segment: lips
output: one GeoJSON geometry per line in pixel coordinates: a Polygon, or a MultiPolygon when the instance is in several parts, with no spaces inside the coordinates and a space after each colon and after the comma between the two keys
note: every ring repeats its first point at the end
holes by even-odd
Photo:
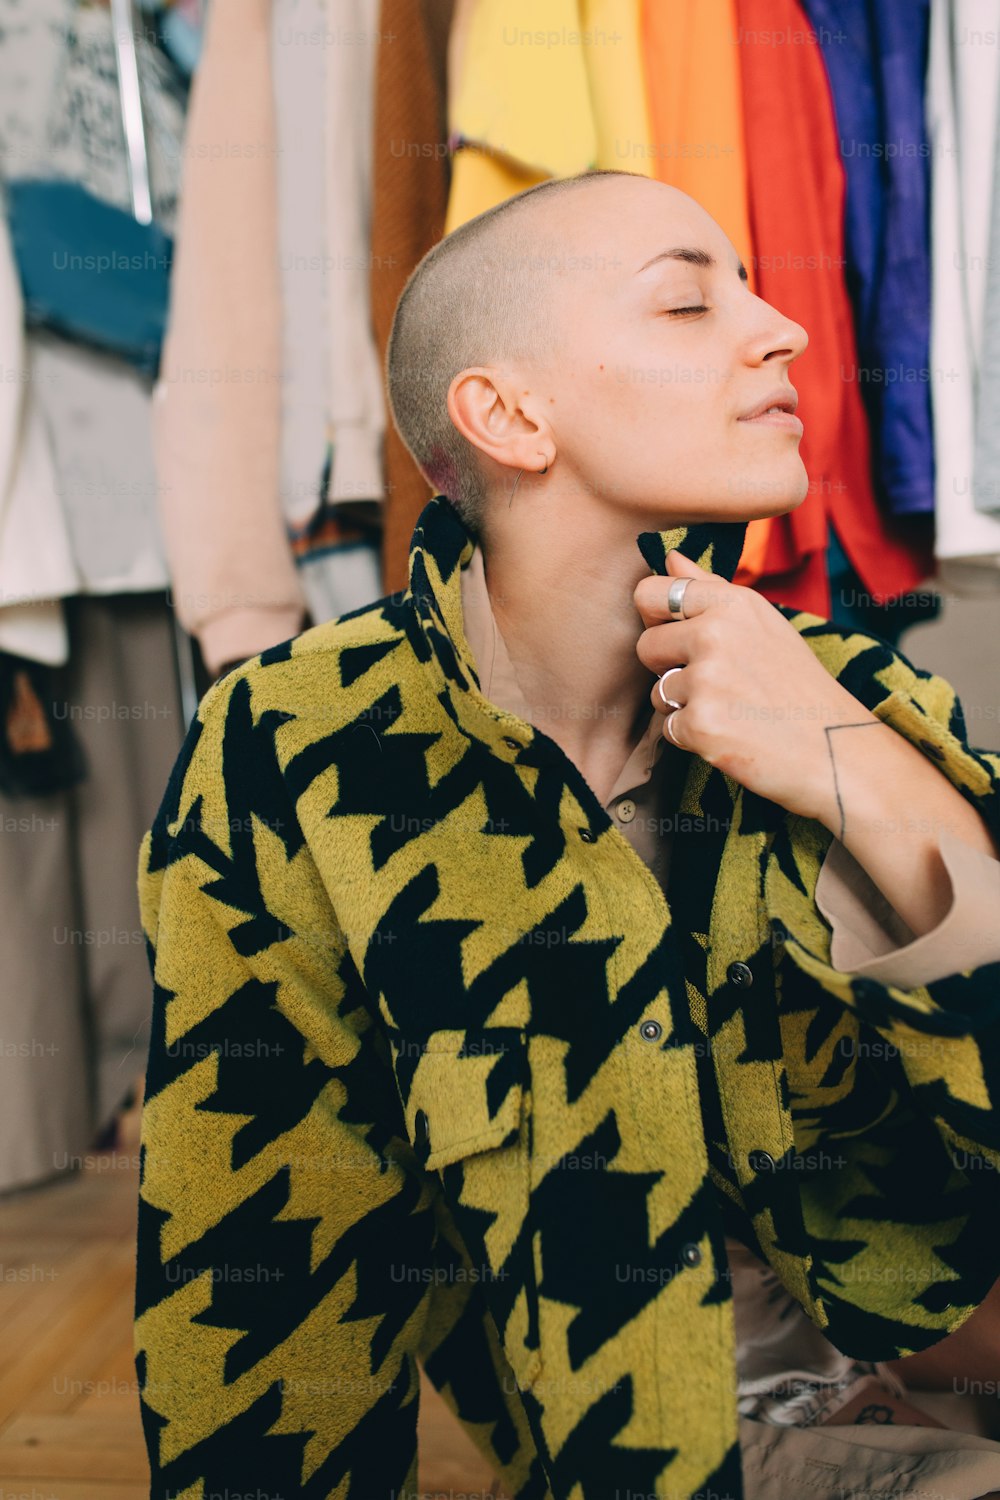
{"type": "Polygon", "coordinates": [[[789,415],[794,415],[798,404],[798,394],[786,387],[782,387],[775,390],[748,411],[741,415],[738,420],[745,421],[754,420],[765,415],[773,408],[777,408],[782,412],[789,415]]]}

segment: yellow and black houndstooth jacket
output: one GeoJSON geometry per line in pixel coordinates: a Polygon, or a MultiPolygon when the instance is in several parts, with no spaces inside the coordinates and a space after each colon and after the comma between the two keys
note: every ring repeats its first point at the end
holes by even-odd
{"type": "MultiPolygon", "coordinates": [[[[830,832],[757,796],[686,751],[675,811],[696,836],[674,852],[670,902],[574,765],[547,735],[483,697],[463,629],[460,578],[475,542],[441,495],[427,504],[412,538],[409,590],[307,631],[230,672],[204,695],[139,858],[139,897],[155,986],[141,1146],[135,1349],[154,1500],[206,1500],[215,1492],[333,1500],[394,1500],[417,1493],[418,1360],[518,1500],[740,1500],[732,1303],[723,1233],[740,1233],[834,1344],[858,1358],[884,1359],[930,1346],[969,1317],[1000,1272],[995,1236],[1000,1160],[1000,963],[907,991],[835,970],[814,891],[830,832]]],[[[1000,756],[971,748],[955,691],[874,636],[776,605],[856,698],[927,753],[1000,833],[1000,756]]],[[[732,579],[746,524],[723,522],[643,534],[636,540],[651,570],[665,575],[669,547],[732,579]]]]}

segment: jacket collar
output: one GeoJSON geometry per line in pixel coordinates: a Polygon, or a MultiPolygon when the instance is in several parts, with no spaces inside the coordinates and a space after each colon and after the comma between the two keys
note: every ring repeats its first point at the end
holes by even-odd
{"type": "MultiPolygon", "coordinates": [[[[419,629],[414,644],[435,681],[438,697],[460,730],[469,737],[481,741],[501,757],[521,763],[543,764],[561,756],[555,744],[527,721],[489,701],[482,692],[474,657],[466,636],[462,602],[461,575],[473,556],[477,542],[446,495],[435,495],[418,518],[412,537],[409,556],[409,594],[419,629]]],[[[635,541],[651,572],[667,576],[666,553],[674,548],[706,570],[732,581],[743,549],[748,521],[713,521],[640,533],[635,541]]]]}

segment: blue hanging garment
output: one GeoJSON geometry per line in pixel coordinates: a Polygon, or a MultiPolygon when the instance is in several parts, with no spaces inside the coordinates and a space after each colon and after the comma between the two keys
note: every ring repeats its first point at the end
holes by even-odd
{"type": "MultiPolygon", "coordinates": [[[[128,166],[131,213],[72,177],[32,175],[8,177],[5,194],[12,246],[19,272],[28,327],[47,327],[61,336],[127,360],[147,376],[156,378],[167,320],[173,241],[153,213],[131,0],[112,0],[111,15],[105,18],[111,33],[122,137],[128,166]]],[[[79,66],[81,54],[71,25],[66,48],[79,66]]]]}
{"type": "Polygon", "coordinates": [[[22,179],[9,182],[6,193],[12,244],[22,286],[26,322],[29,327],[45,326],[65,337],[124,358],[147,375],[156,377],[167,318],[172,241],[156,223],[143,224],[75,182],[22,179]]]}
{"type": "Polygon", "coordinates": [[[930,353],[930,151],[923,112],[929,36],[929,0],[803,0],[803,7],[818,36],[832,92],[846,182],[845,223],[845,281],[853,305],[858,350],[856,376],[869,418],[875,491],[883,510],[894,515],[933,513],[935,504],[930,353]]]}

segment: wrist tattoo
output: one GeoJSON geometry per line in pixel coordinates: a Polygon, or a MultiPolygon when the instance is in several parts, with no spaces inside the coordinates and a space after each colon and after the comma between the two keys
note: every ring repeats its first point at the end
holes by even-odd
{"type": "Polygon", "coordinates": [[[825,726],[824,731],[827,736],[827,744],[833,775],[834,787],[838,811],[840,816],[840,827],[839,840],[843,842],[845,830],[845,818],[843,805],[840,793],[830,736],[834,730],[861,727],[876,727],[882,722],[876,719],[874,720],[859,721],[856,723],[831,726],[825,726]]]}

